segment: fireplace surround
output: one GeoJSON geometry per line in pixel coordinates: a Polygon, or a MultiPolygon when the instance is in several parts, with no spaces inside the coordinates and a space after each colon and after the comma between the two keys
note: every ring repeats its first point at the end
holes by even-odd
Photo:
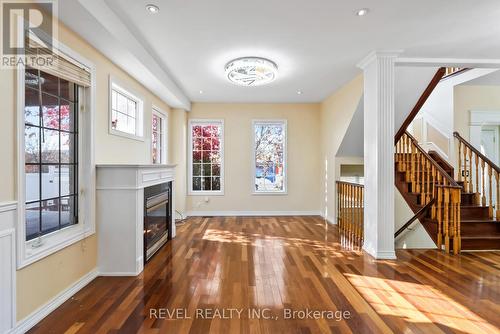
{"type": "Polygon", "coordinates": [[[97,194],[96,217],[98,237],[98,263],[100,274],[110,276],[135,276],[142,272],[146,261],[168,240],[175,237],[174,209],[175,205],[175,165],[97,165],[97,194]],[[145,227],[156,228],[154,235],[146,236],[145,227]],[[147,252],[148,241],[153,245],[147,252]],[[162,224],[166,220],[166,225],[162,224]]]}

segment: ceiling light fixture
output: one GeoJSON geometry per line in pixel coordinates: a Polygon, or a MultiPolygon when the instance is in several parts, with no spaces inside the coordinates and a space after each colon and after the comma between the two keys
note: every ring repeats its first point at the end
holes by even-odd
{"type": "Polygon", "coordinates": [[[364,16],[368,14],[369,13],[369,9],[367,8],[363,8],[356,11],[356,13],[357,16],[364,16]]]}
{"type": "Polygon", "coordinates": [[[303,92],[300,90],[298,90],[297,93],[299,95],[301,95],[303,92]]]}
{"type": "Polygon", "coordinates": [[[159,7],[155,5],[151,4],[148,4],[147,6],[146,4],[146,8],[150,13],[155,14],[159,12],[159,7]]]}
{"type": "Polygon", "coordinates": [[[266,58],[254,57],[243,57],[232,60],[225,65],[225,71],[227,79],[234,84],[244,86],[258,86],[268,84],[276,79],[278,68],[274,62],[266,58]]]}
{"type": "Polygon", "coordinates": [[[199,94],[203,94],[204,92],[205,91],[201,90],[200,89],[199,94]]]}

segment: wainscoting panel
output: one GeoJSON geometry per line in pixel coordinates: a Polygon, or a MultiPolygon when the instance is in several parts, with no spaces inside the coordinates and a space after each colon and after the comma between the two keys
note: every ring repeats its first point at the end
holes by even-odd
{"type": "Polygon", "coordinates": [[[14,229],[0,230],[0,333],[6,332],[14,327],[15,321],[15,265],[15,246],[14,229]]]}

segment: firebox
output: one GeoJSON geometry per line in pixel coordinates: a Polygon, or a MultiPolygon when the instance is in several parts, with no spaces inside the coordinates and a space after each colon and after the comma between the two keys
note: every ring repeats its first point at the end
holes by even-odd
{"type": "Polygon", "coordinates": [[[155,185],[150,187],[144,188],[144,262],[146,263],[166,242],[172,238],[172,182],[155,185]]]}

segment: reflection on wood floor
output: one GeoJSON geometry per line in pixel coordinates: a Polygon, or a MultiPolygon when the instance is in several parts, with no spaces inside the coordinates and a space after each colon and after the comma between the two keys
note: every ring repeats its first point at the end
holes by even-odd
{"type": "Polygon", "coordinates": [[[500,317],[500,252],[465,253],[456,257],[433,250],[402,250],[397,252],[398,261],[376,261],[361,251],[342,248],[336,227],[317,217],[202,217],[190,219],[178,229],[178,237],[163,248],[146,267],[144,273],[137,277],[99,277],[65,303],[33,329],[32,333],[274,333],[499,333],[500,317]],[[306,310],[322,312],[308,314],[306,310]]]}

